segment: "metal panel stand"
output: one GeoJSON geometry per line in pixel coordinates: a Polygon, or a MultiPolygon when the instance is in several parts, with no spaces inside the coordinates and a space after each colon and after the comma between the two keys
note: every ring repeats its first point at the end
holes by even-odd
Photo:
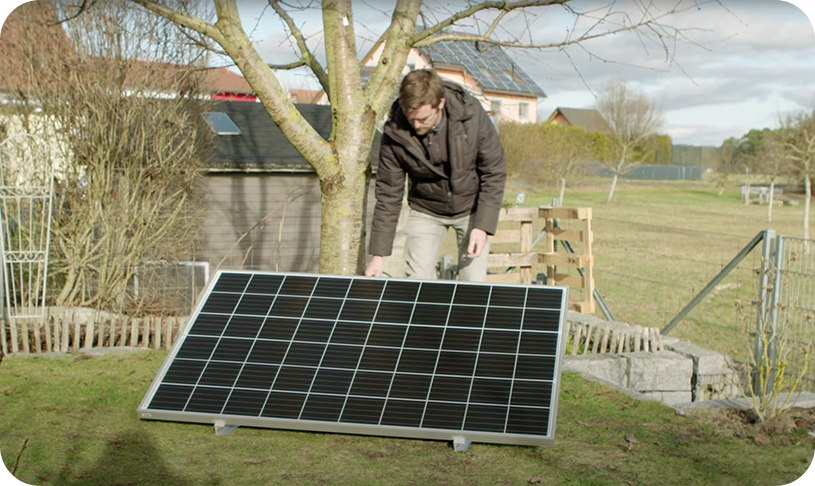
{"type": "Polygon", "coordinates": [[[455,436],[453,439],[453,444],[455,452],[466,452],[471,444],[471,440],[467,440],[463,437],[459,436],[455,436]]]}
{"type": "Polygon", "coordinates": [[[236,425],[227,425],[224,421],[218,420],[214,423],[215,434],[218,436],[224,436],[229,434],[235,430],[240,426],[236,425]]]}

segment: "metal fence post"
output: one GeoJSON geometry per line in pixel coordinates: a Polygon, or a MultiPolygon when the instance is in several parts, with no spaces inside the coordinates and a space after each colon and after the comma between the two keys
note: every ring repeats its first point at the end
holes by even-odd
{"type": "MultiPolygon", "coordinates": [[[[759,275],[758,304],[757,310],[756,335],[754,350],[755,363],[758,367],[762,362],[762,358],[764,351],[762,343],[762,336],[766,329],[766,321],[768,298],[767,294],[770,283],[769,273],[773,266],[773,250],[776,240],[776,234],[775,230],[769,228],[764,230],[763,246],[762,250],[761,267],[759,275]]],[[[753,389],[754,393],[764,395],[765,390],[761,390],[758,374],[758,370],[753,370],[753,389]]]]}
{"type": "Polygon", "coordinates": [[[767,386],[768,390],[772,388],[777,368],[777,351],[779,335],[782,331],[779,327],[780,313],[780,303],[783,296],[783,274],[785,266],[784,258],[786,250],[785,247],[785,240],[783,235],[777,235],[775,244],[772,269],[774,273],[769,302],[768,316],[770,320],[770,328],[771,336],[769,342],[768,356],[771,367],[771,372],[767,386]]]}

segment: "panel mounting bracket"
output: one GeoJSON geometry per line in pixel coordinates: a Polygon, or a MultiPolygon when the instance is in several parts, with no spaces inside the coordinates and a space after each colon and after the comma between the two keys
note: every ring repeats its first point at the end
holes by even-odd
{"type": "Polygon", "coordinates": [[[453,443],[454,451],[459,452],[466,452],[471,444],[471,440],[467,440],[461,436],[453,436],[453,443]]]}
{"type": "Polygon", "coordinates": [[[238,425],[227,425],[224,421],[220,420],[216,420],[214,423],[215,434],[218,436],[223,436],[227,435],[239,427],[238,425]]]}

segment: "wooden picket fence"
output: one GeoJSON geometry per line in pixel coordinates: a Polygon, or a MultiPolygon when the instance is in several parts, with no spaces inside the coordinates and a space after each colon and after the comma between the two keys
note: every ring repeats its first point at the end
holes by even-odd
{"type": "Polygon", "coordinates": [[[169,349],[180,334],[187,320],[187,316],[156,316],[134,317],[103,311],[81,308],[63,308],[53,307],[47,309],[46,316],[42,324],[37,320],[11,319],[11,323],[3,322],[2,331],[4,339],[1,340],[3,354],[23,352],[27,353],[66,352],[92,348],[126,346],[159,349],[169,349]]]}
{"type": "Polygon", "coordinates": [[[649,328],[599,320],[595,323],[588,323],[572,322],[569,329],[571,345],[570,355],[585,354],[618,354],[632,352],[655,352],[664,350],[664,345],[659,328],[649,328]]]}

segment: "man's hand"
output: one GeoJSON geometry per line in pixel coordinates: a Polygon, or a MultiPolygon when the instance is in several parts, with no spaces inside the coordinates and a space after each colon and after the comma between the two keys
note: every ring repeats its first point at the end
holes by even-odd
{"type": "Polygon", "coordinates": [[[486,244],[487,236],[486,232],[481,229],[475,228],[471,231],[470,235],[468,248],[466,257],[471,258],[475,258],[479,256],[486,244]]]}
{"type": "Polygon", "coordinates": [[[383,272],[382,268],[383,266],[383,257],[379,255],[373,255],[366,268],[365,272],[365,276],[373,277],[377,277],[381,276],[383,272]]]}

